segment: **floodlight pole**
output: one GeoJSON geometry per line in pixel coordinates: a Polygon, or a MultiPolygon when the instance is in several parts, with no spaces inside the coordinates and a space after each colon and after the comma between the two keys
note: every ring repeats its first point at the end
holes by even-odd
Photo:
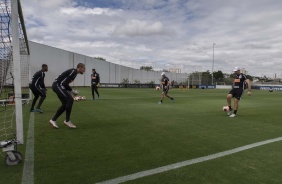
{"type": "MultiPolygon", "coordinates": [[[[188,74],[188,83],[187,81],[188,85],[188,89],[190,89],[189,76],[188,74]]],[[[187,88],[186,87],[186,89],[187,89],[187,88]]]]}
{"type": "Polygon", "coordinates": [[[213,57],[212,70],[212,85],[214,85],[213,77],[214,67],[214,49],[215,43],[213,43],[213,57]]]}

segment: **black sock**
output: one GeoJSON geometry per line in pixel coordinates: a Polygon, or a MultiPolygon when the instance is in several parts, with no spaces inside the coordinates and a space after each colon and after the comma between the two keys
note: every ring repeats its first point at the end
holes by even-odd
{"type": "Polygon", "coordinates": [[[229,108],[230,111],[232,109],[230,105],[229,108]]]}
{"type": "Polygon", "coordinates": [[[238,113],[237,112],[237,110],[234,110],[234,114],[238,113]]]}

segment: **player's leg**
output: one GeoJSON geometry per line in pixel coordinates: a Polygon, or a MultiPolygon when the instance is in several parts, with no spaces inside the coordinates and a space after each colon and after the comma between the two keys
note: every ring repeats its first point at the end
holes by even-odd
{"type": "Polygon", "coordinates": [[[73,99],[71,95],[69,95],[66,99],[66,121],[65,119],[64,124],[70,127],[71,128],[75,128],[77,127],[73,124],[72,123],[70,120],[70,117],[72,109],[74,99],[73,99]]]}
{"type": "Polygon", "coordinates": [[[228,94],[226,98],[228,107],[229,107],[229,112],[228,110],[227,114],[229,117],[232,113],[232,109],[233,110],[231,106],[231,104],[232,106],[231,101],[235,94],[235,91],[232,89],[228,94]]]}
{"type": "Polygon", "coordinates": [[[74,99],[70,96],[72,95],[69,95],[66,99],[66,107],[65,105],[66,109],[66,121],[69,122],[70,121],[70,117],[72,109],[74,99]]]}
{"type": "Polygon", "coordinates": [[[235,96],[235,91],[233,88],[228,94],[226,100],[227,98],[227,104],[229,108],[229,111],[232,111],[231,103],[231,99],[235,96]]]}
{"type": "Polygon", "coordinates": [[[234,98],[234,110],[233,114],[232,114],[228,117],[235,117],[238,109],[238,105],[239,101],[237,98],[234,98]]]}
{"type": "Polygon", "coordinates": [[[228,94],[227,97],[227,105],[229,106],[229,110],[231,110],[231,100],[233,97],[233,95],[232,94],[228,94]]]}
{"type": "Polygon", "coordinates": [[[61,102],[61,106],[58,108],[56,113],[52,119],[54,121],[56,121],[59,116],[66,110],[66,101],[65,97],[61,97],[63,96],[57,94],[58,97],[61,102]]]}
{"type": "Polygon", "coordinates": [[[160,100],[159,104],[163,104],[162,103],[165,95],[164,90],[161,95],[161,102],[160,100]]]}
{"type": "Polygon", "coordinates": [[[61,105],[57,110],[56,114],[53,116],[52,120],[55,121],[56,121],[61,114],[66,110],[66,99],[61,97],[58,95],[58,97],[60,100],[62,104],[61,105]]]}
{"type": "Polygon", "coordinates": [[[92,100],[94,100],[95,99],[94,94],[94,85],[93,84],[91,85],[92,91],[92,100]]]}
{"type": "Polygon", "coordinates": [[[239,105],[239,102],[243,93],[243,89],[237,89],[236,91],[236,95],[234,97],[234,110],[233,114],[232,114],[228,117],[235,117],[237,113],[239,105]]]}
{"type": "Polygon", "coordinates": [[[164,95],[171,100],[172,103],[174,100],[174,98],[170,97],[170,96],[166,94],[164,95]]]}
{"type": "Polygon", "coordinates": [[[165,96],[171,100],[172,103],[174,100],[174,98],[170,97],[168,94],[169,88],[167,88],[165,92],[165,96]]]}
{"type": "Polygon", "coordinates": [[[236,114],[239,106],[239,99],[235,98],[234,99],[234,114],[236,114]]]}
{"type": "Polygon", "coordinates": [[[34,110],[34,107],[39,97],[39,93],[34,89],[31,88],[31,90],[34,96],[33,100],[31,105],[30,112],[36,112],[36,110],[34,110]]]}
{"type": "Polygon", "coordinates": [[[99,94],[97,85],[95,85],[95,92],[98,96],[99,99],[99,94]]]}
{"type": "Polygon", "coordinates": [[[40,99],[38,104],[36,110],[37,111],[41,113],[42,113],[44,112],[40,109],[42,108],[40,108],[46,97],[46,92],[45,92],[41,90],[38,92],[40,92],[39,96],[40,94],[40,99]]]}
{"type": "MultiPolygon", "coordinates": [[[[58,128],[57,124],[56,123],[57,118],[66,110],[66,98],[67,94],[66,90],[63,90],[57,83],[53,83],[52,88],[52,89],[57,95],[62,104],[58,109],[54,116],[53,117],[49,122],[54,128],[58,128]]],[[[69,92],[68,94],[70,95],[69,92]]]]}

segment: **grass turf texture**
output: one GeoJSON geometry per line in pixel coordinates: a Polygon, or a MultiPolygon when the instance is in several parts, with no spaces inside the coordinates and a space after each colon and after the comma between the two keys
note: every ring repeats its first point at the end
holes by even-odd
{"type": "MultiPolygon", "coordinates": [[[[216,153],[236,148],[242,146],[282,136],[282,131],[280,111],[281,101],[281,92],[253,91],[253,96],[249,97],[245,94],[240,104],[237,117],[231,119],[221,110],[226,103],[226,96],[229,90],[218,90],[196,89],[184,90],[174,89],[169,91],[169,95],[175,98],[175,102],[171,103],[167,97],[161,105],[157,104],[160,99],[160,92],[153,89],[100,89],[101,100],[91,100],[90,88],[78,88],[81,96],[87,96],[87,101],[74,102],[71,119],[78,129],[71,129],[63,125],[65,113],[56,121],[60,129],[54,129],[47,123],[56,111],[60,104],[54,93],[49,88],[46,100],[42,106],[43,114],[35,113],[35,184],[59,184],[64,183],[83,184],[90,184],[130,174],[216,153]]],[[[227,156],[127,182],[128,183],[206,183],[210,184],[227,183],[233,184],[244,183],[280,183],[282,179],[281,171],[282,167],[282,142],[276,142],[227,156]]],[[[6,166],[3,161],[0,167],[1,182],[12,184],[20,183],[23,167],[23,163],[16,166],[6,166]]],[[[24,107],[25,134],[27,132],[29,117],[29,107],[24,107]]],[[[20,146],[20,151],[25,154],[24,146],[20,146]]]]}

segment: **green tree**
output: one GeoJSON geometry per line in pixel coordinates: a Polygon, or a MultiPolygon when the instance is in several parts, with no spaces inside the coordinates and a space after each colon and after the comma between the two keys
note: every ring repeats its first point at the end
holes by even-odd
{"type": "Polygon", "coordinates": [[[140,80],[135,79],[134,82],[134,84],[140,84],[141,83],[140,80]]]}
{"type": "MultiPolygon", "coordinates": [[[[206,72],[202,72],[202,76],[205,77],[211,78],[210,77],[212,76],[210,71],[208,69],[206,72]]],[[[198,72],[197,71],[197,73],[198,73],[198,72]]]]}
{"type": "Polygon", "coordinates": [[[99,60],[106,61],[106,59],[101,57],[94,57],[94,58],[99,60]]]}
{"type": "Polygon", "coordinates": [[[147,84],[155,84],[155,82],[153,81],[149,81],[151,82],[147,82],[147,84]]]}
{"type": "Polygon", "coordinates": [[[140,70],[152,71],[153,70],[152,66],[142,66],[141,65],[140,70]]]}
{"type": "Polygon", "coordinates": [[[120,83],[125,84],[129,84],[129,80],[126,78],[127,79],[122,79],[122,82],[120,83]]]}
{"type": "Polygon", "coordinates": [[[213,76],[217,81],[221,81],[224,77],[224,76],[223,72],[219,70],[220,71],[217,71],[213,72],[213,76]]]}

